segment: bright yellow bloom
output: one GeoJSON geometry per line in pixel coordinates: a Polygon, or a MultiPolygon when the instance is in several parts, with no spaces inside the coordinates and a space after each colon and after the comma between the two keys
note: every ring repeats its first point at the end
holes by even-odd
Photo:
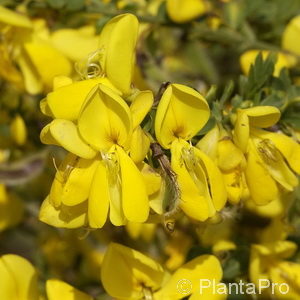
{"type": "Polygon", "coordinates": [[[37,277],[37,273],[34,267],[25,259],[19,256],[11,254],[6,254],[8,255],[3,255],[0,259],[0,299],[5,300],[39,300],[39,295],[37,277]]]}
{"type": "Polygon", "coordinates": [[[2,34],[6,37],[1,41],[0,49],[2,53],[1,66],[1,74],[6,79],[16,84],[20,87],[24,85],[27,92],[34,94],[41,93],[44,89],[48,90],[51,88],[53,77],[60,75],[70,75],[72,70],[70,62],[64,55],[54,48],[49,40],[49,33],[44,20],[36,20],[32,22],[25,16],[21,15],[6,8],[0,6],[0,22],[2,25],[2,34]],[[17,63],[20,69],[20,72],[14,68],[13,63],[17,63]]]}
{"type": "Polygon", "coordinates": [[[280,197],[281,190],[279,190],[279,184],[283,189],[283,191],[293,191],[298,184],[298,180],[294,172],[299,174],[300,170],[298,162],[300,158],[300,145],[287,136],[282,133],[266,131],[258,128],[266,128],[274,125],[280,119],[280,112],[276,107],[266,106],[259,106],[238,111],[237,119],[235,123],[234,136],[234,140],[237,146],[245,153],[247,153],[247,165],[245,171],[246,178],[251,197],[256,205],[265,205],[274,200],[280,197]]]}
{"type": "Polygon", "coordinates": [[[173,84],[168,86],[161,99],[157,110],[155,122],[155,131],[158,142],[166,149],[171,149],[171,166],[177,177],[178,187],[180,195],[179,205],[186,215],[196,220],[203,221],[212,216],[218,211],[222,209],[227,199],[226,192],[221,173],[210,157],[200,150],[190,145],[187,141],[193,138],[204,125],[207,121],[209,117],[209,108],[205,99],[196,91],[188,87],[178,84],[173,84]]]}
{"type": "Polygon", "coordinates": [[[101,228],[107,220],[108,211],[112,223],[117,226],[126,224],[127,220],[133,222],[145,222],[148,217],[149,209],[148,193],[145,182],[139,170],[127,153],[131,144],[133,129],[132,115],[136,126],[140,123],[147,112],[138,110],[132,114],[126,102],[116,93],[104,85],[99,84],[85,101],[79,113],[77,126],[72,121],[55,119],[41,132],[41,140],[49,143],[53,141],[73,153],[67,156],[58,170],[49,196],[41,207],[40,220],[58,227],[77,227],[85,225],[94,228],[101,228]],[[63,211],[67,211],[68,218],[64,217],[63,211]]]}
{"type": "MultiPolygon", "coordinates": [[[[251,246],[251,252],[249,270],[249,275],[252,282],[254,282],[258,287],[259,283],[259,279],[266,279],[278,284],[274,289],[276,298],[277,295],[280,299],[298,299],[300,295],[299,293],[300,283],[299,277],[300,271],[300,265],[294,262],[286,261],[289,258],[294,254],[297,248],[296,244],[290,241],[278,241],[265,244],[256,244],[251,246]],[[278,286],[282,283],[288,284],[289,288],[288,293],[280,293],[278,286]]],[[[271,296],[271,288],[263,291],[265,296],[271,296]]]]}
{"type": "Polygon", "coordinates": [[[115,17],[108,22],[103,29],[100,36],[99,49],[103,53],[100,57],[100,65],[105,75],[123,94],[131,94],[131,84],[134,71],[135,57],[135,50],[138,34],[138,28],[139,24],[137,18],[131,14],[124,14],[115,17]]]}
{"type": "Polygon", "coordinates": [[[22,201],[15,195],[7,192],[6,187],[2,184],[0,184],[0,204],[1,208],[0,213],[0,231],[2,231],[8,228],[12,227],[16,225],[22,220],[23,216],[24,209],[22,201]]]}
{"type": "Polygon", "coordinates": [[[190,21],[196,18],[205,13],[209,10],[209,6],[207,2],[204,0],[167,0],[167,12],[171,20],[177,23],[185,23],[190,21]]]}
{"type": "Polygon", "coordinates": [[[22,145],[26,142],[27,136],[27,132],[26,125],[23,119],[20,115],[16,115],[12,121],[10,125],[10,130],[12,138],[17,145],[22,145]]]}
{"type": "Polygon", "coordinates": [[[287,24],[287,25],[283,33],[282,38],[282,47],[283,49],[295,54],[299,56],[300,54],[300,47],[298,42],[297,42],[299,37],[300,31],[300,17],[299,15],[295,17],[287,24]]]}
{"type": "Polygon", "coordinates": [[[249,191],[246,182],[244,170],[246,165],[246,161],[244,155],[240,149],[233,143],[232,138],[223,128],[216,126],[211,130],[197,143],[196,147],[203,151],[213,159],[216,163],[222,173],[226,188],[227,192],[228,200],[233,204],[238,203],[241,199],[244,200],[249,197],[249,191]]]}
{"type": "MultiPolygon", "coordinates": [[[[178,269],[175,273],[171,275],[159,264],[150,258],[137,251],[115,243],[111,243],[108,248],[103,260],[101,271],[101,278],[103,286],[109,295],[115,298],[135,300],[142,299],[150,299],[157,300],[161,299],[172,300],[181,299],[194,293],[189,299],[197,299],[199,279],[203,278],[213,280],[220,281],[222,277],[222,270],[219,261],[212,255],[202,255],[190,261],[178,269]],[[191,289],[185,294],[180,293],[177,287],[179,279],[188,279],[192,284],[191,289]]],[[[212,294],[211,290],[211,294],[207,296],[207,300],[212,294]]]]}
{"type": "Polygon", "coordinates": [[[53,45],[56,48],[68,58],[72,61],[79,62],[87,58],[89,55],[97,50],[99,45],[99,36],[96,36],[95,27],[89,25],[76,29],[60,29],[52,33],[50,37],[53,45]]]}
{"type": "MultiPolygon", "coordinates": [[[[37,277],[37,272],[30,262],[19,256],[11,254],[1,256],[0,261],[0,276],[1,280],[0,285],[0,296],[1,300],[37,300],[41,299],[39,293],[37,277]]],[[[70,285],[62,281],[54,279],[46,281],[47,300],[65,299],[63,300],[92,300],[92,297],[76,289],[70,285]]]]}
{"type": "Polygon", "coordinates": [[[68,284],[60,280],[55,279],[51,279],[46,281],[46,288],[48,299],[49,300],[55,300],[59,299],[70,300],[76,299],[77,300],[90,300],[94,299],[90,296],[82,292],[68,284]]]}
{"type": "MultiPolygon", "coordinates": [[[[264,50],[258,50],[254,49],[256,50],[249,50],[242,54],[240,58],[240,65],[243,72],[243,73],[247,75],[249,73],[251,65],[254,64],[256,57],[261,53],[263,57],[263,59],[266,59],[271,52],[272,51],[264,50]]],[[[283,68],[288,68],[293,67],[295,63],[293,59],[288,55],[282,52],[278,52],[276,53],[277,57],[277,60],[274,69],[273,75],[278,77],[280,73],[283,68]]]]}

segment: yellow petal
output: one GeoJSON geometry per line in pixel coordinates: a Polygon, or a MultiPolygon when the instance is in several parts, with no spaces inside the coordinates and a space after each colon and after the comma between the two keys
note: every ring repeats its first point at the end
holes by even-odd
{"type": "Polygon", "coordinates": [[[31,94],[36,94],[41,93],[43,89],[43,85],[40,79],[36,69],[33,67],[29,57],[25,52],[26,51],[22,51],[18,57],[17,62],[24,78],[24,84],[27,92],[31,94]]]}
{"type": "Polygon", "coordinates": [[[263,162],[256,150],[254,145],[251,140],[249,143],[249,149],[248,153],[247,166],[245,172],[247,183],[251,196],[254,202],[258,205],[265,205],[273,200],[278,198],[278,189],[275,181],[270,175],[263,162]]]}
{"type": "Polygon", "coordinates": [[[202,176],[201,180],[197,179],[197,185],[189,173],[184,163],[182,163],[182,145],[176,141],[172,143],[171,154],[171,164],[172,170],[176,173],[177,177],[177,181],[179,186],[180,192],[180,207],[184,212],[188,216],[196,220],[203,221],[209,217],[211,204],[209,200],[208,189],[205,176],[199,172],[198,176],[202,176]]]}
{"type": "Polygon", "coordinates": [[[244,165],[245,163],[245,159],[243,154],[241,150],[235,146],[231,139],[227,138],[226,139],[222,139],[218,144],[218,165],[219,167],[222,171],[227,172],[232,170],[236,168],[240,165],[244,165]]]}
{"type": "Polygon", "coordinates": [[[299,165],[300,157],[300,145],[295,141],[291,138],[282,133],[275,133],[267,131],[261,130],[253,130],[252,134],[262,139],[268,139],[272,141],[278,150],[279,150],[286,160],[291,168],[297,173],[300,174],[300,163],[299,165]]]}
{"type": "Polygon", "coordinates": [[[208,120],[210,114],[208,105],[206,101],[202,96],[202,95],[193,89],[183,85],[177,84],[170,84],[162,96],[158,107],[155,120],[155,131],[157,139],[164,148],[170,148],[172,142],[177,138],[181,138],[185,140],[191,139],[205,124],[208,120]]]}
{"type": "Polygon", "coordinates": [[[83,227],[86,223],[87,202],[84,202],[75,206],[66,206],[62,204],[59,208],[55,208],[50,202],[48,196],[43,202],[40,209],[39,216],[39,220],[49,225],[60,228],[74,228],[83,227]]]}
{"type": "Polygon", "coordinates": [[[273,178],[275,180],[282,185],[285,189],[289,191],[293,191],[298,184],[298,179],[294,174],[289,168],[285,162],[282,156],[275,146],[271,140],[267,139],[262,140],[258,138],[253,137],[252,139],[263,161],[266,168],[270,174],[273,178]]]}
{"type": "Polygon", "coordinates": [[[32,24],[30,20],[27,16],[23,15],[8,9],[2,6],[0,6],[0,22],[6,24],[18,27],[27,28],[29,29],[32,28],[32,24]]]}
{"type": "Polygon", "coordinates": [[[101,228],[105,224],[107,217],[109,207],[110,199],[109,188],[106,168],[103,162],[104,161],[100,161],[94,175],[90,191],[88,203],[88,214],[89,226],[93,228],[101,228]]]}
{"type": "Polygon", "coordinates": [[[51,40],[55,48],[56,48],[67,57],[71,60],[76,62],[81,60],[87,57],[91,53],[98,49],[98,38],[95,34],[94,26],[85,26],[85,28],[77,29],[60,29],[54,32],[51,36],[51,40]]]}
{"type": "Polygon", "coordinates": [[[215,280],[218,284],[222,277],[222,269],[221,265],[219,261],[215,256],[211,255],[202,255],[190,261],[182,266],[172,275],[170,279],[156,295],[158,299],[181,299],[183,295],[178,288],[178,284],[182,282],[183,286],[190,290],[183,296],[187,296],[194,293],[199,293],[199,283],[200,279],[215,280]],[[185,286],[183,280],[184,278],[186,281],[185,286]]]}
{"type": "Polygon", "coordinates": [[[69,166],[65,171],[66,172],[65,177],[65,182],[61,194],[61,202],[66,205],[71,206],[79,204],[83,202],[88,199],[92,181],[95,172],[99,163],[98,159],[89,160],[78,158],[74,165],[69,166]]]}
{"type": "Polygon", "coordinates": [[[121,147],[117,147],[117,151],[121,170],[122,197],[122,199],[124,214],[127,219],[132,222],[144,222],[147,220],[149,212],[149,203],[146,186],[142,177],[142,175],[134,163],[124,151],[121,147]]]}
{"type": "MultiPolygon", "coordinates": [[[[143,294],[142,287],[143,287],[155,290],[159,288],[164,278],[164,269],[156,262],[139,252],[119,244],[111,243],[106,251],[101,268],[101,280],[104,287],[108,294],[114,298],[129,299],[142,299],[144,295],[143,294]]],[[[163,299],[162,297],[157,299],[163,299]]]]}
{"type": "Polygon", "coordinates": [[[11,254],[6,254],[8,255],[3,255],[0,259],[0,299],[5,300],[38,300],[39,298],[38,286],[37,277],[37,273],[34,267],[25,259],[19,256],[11,254]]]}
{"type": "Polygon", "coordinates": [[[298,55],[300,55],[300,46],[298,42],[297,42],[300,32],[300,17],[299,15],[295,17],[294,17],[287,25],[283,33],[282,38],[282,48],[298,55]]]}
{"type": "Polygon", "coordinates": [[[172,21],[173,21],[177,23],[183,23],[188,22],[198,17],[203,14],[208,10],[208,6],[206,2],[203,0],[187,0],[183,1],[179,0],[167,0],[167,10],[168,14],[172,21]]]}
{"type": "MultiPolygon", "coordinates": [[[[240,58],[240,62],[241,68],[244,74],[248,75],[251,65],[253,65],[259,53],[263,53],[262,54],[264,61],[268,56],[268,55],[272,53],[271,51],[263,50],[249,50],[242,54],[240,58]]],[[[291,66],[291,64],[289,58],[282,52],[276,52],[277,58],[273,74],[275,76],[279,76],[282,69],[285,67],[287,68],[291,66]]]]}
{"type": "Polygon", "coordinates": [[[54,144],[58,144],[64,148],[68,151],[76,155],[86,159],[93,159],[96,155],[96,151],[92,149],[89,145],[84,142],[79,134],[78,130],[76,126],[73,122],[66,120],[59,119],[55,119],[50,123],[49,128],[51,135],[57,143],[54,144]]]}
{"type": "Polygon", "coordinates": [[[143,161],[147,154],[149,150],[150,144],[150,139],[140,126],[138,126],[133,132],[131,140],[130,149],[130,156],[132,160],[136,163],[143,161]]]}
{"type": "Polygon", "coordinates": [[[53,82],[53,89],[54,91],[62,87],[69,85],[73,83],[73,81],[70,77],[66,76],[61,76],[63,75],[54,77],[53,82]]]}
{"type": "Polygon", "coordinates": [[[110,87],[112,87],[109,81],[105,78],[99,78],[95,79],[90,79],[72,83],[72,84],[62,86],[62,87],[55,90],[47,95],[47,101],[49,108],[55,117],[58,118],[65,119],[73,121],[78,119],[82,106],[89,94],[92,90],[97,84],[102,83],[110,87]]]}
{"type": "Polygon", "coordinates": [[[94,299],[90,296],[80,291],[68,284],[60,280],[55,279],[51,279],[46,281],[46,288],[48,299],[49,300],[56,300],[60,298],[66,300],[90,300],[94,299]]]}
{"type": "Polygon", "coordinates": [[[22,201],[17,197],[13,194],[7,192],[5,186],[2,184],[0,184],[0,208],[1,206],[0,215],[0,231],[7,229],[16,225],[22,220],[24,212],[24,205],[22,201]]]}
{"type": "Polygon", "coordinates": [[[130,111],[128,106],[124,100],[107,87],[99,83],[87,99],[83,107],[79,117],[78,124],[79,131],[83,139],[97,150],[108,151],[112,146],[117,144],[128,149],[132,131],[132,121],[130,111]]]}
{"type": "Polygon", "coordinates": [[[138,33],[138,20],[133,14],[123,14],[115,17],[106,24],[101,33],[99,45],[100,49],[103,49],[104,53],[103,57],[101,61],[104,71],[108,78],[121,92],[126,94],[130,92],[130,87],[134,71],[135,53],[135,49],[138,33]]]}
{"type": "Polygon", "coordinates": [[[45,84],[46,88],[51,89],[53,80],[55,76],[61,75],[70,76],[72,69],[72,67],[68,59],[62,55],[59,51],[45,43],[28,43],[23,46],[30,59],[34,68],[35,68],[40,77],[40,80],[45,84]]]}
{"type": "Polygon", "coordinates": [[[10,129],[11,135],[13,139],[17,145],[22,145],[26,142],[27,136],[27,132],[26,125],[23,119],[20,115],[16,115],[12,121],[12,122],[10,125],[10,129]]]}
{"type": "Polygon", "coordinates": [[[150,91],[140,91],[135,96],[130,106],[130,109],[132,116],[133,129],[140,125],[143,120],[152,107],[154,99],[153,97],[153,93],[150,91]]]}
{"type": "Polygon", "coordinates": [[[280,112],[278,108],[271,106],[257,106],[250,108],[246,109],[238,110],[237,117],[234,130],[234,141],[237,146],[245,153],[247,149],[247,145],[249,137],[250,131],[250,127],[265,128],[272,126],[278,122],[280,118],[280,112]]]}
{"type": "Polygon", "coordinates": [[[150,195],[155,193],[158,192],[161,186],[162,182],[162,178],[151,166],[144,162],[142,162],[137,165],[141,173],[143,178],[146,185],[147,190],[147,194],[150,195]]]}
{"type": "Polygon", "coordinates": [[[245,153],[247,150],[248,143],[250,131],[249,124],[249,120],[247,114],[242,110],[238,110],[237,113],[237,118],[235,123],[234,130],[233,138],[234,142],[241,151],[245,153]]]}
{"type": "Polygon", "coordinates": [[[205,153],[210,157],[214,159],[217,157],[217,147],[220,136],[220,131],[217,125],[215,127],[202,137],[196,145],[196,147],[205,153]]]}
{"type": "Polygon", "coordinates": [[[257,106],[250,108],[242,110],[247,114],[247,115],[249,119],[249,125],[254,127],[265,128],[269,127],[274,125],[279,121],[281,114],[278,108],[273,106],[257,106]]]}
{"type": "Polygon", "coordinates": [[[214,207],[217,211],[219,211],[223,208],[225,204],[227,199],[227,195],[225,185],[221,173],[213,161],[204,153],[202,151],[195,148],[195,155],[200,158],[202,164],[205,171],[207,177],[207,181],[209,182],[211,196],[214,207]]]}

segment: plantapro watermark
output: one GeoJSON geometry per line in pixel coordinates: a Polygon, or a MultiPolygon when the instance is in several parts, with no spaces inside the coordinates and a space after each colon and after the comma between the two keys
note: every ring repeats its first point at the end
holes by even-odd
{"type": "MultiPolygon", "coordinates": [[[[204,294],[205,290],[210,289],[213,294],[217,294],[222,295],[222,294],[233,295],[251,295],[262,294],[267,288],[269,293],[274,294],[287,294],[289,291],[289,285],[286,283],[278,283],[272,282],[267,279],[259,279],[257,287],[254,283],[246,283],[241,280],[237,282],[227,284],[218,282],[214,278],[213,280],[205,279],[200,279],[199,291],[200,295],[204,294]]],[[[180,279],[177,284],[177,291],[182,294],[185,295],[189,294],[193,290],[193,285],[191,281],[187,279],[180,279]]]]}

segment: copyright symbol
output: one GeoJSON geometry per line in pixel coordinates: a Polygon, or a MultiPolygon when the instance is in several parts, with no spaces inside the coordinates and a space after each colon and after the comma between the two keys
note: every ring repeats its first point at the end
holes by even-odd
{"type": "Polygon", "coordinates": [[[191,293],[192,289],[192,282],[190,280],[186,279],[182,279],[177,282],[177,291],[182,294],[185,295],[187,295],[191,293]]]}

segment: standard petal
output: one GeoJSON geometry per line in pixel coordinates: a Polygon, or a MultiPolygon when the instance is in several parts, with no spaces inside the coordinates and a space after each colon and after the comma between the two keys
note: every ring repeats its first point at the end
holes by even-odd
{"type": "Polygon", "coordinates": [[[221,279],[223,274],[221,265],[219,261],[215,256],[211,255],[204,255],[197,257],[182,266],[172,275],[170,279],[156,295],[158,299],[182,299],[183,295],[179,288],[178,289],[178,285],[184,278],[189,285],[185,287],[190,290],[183,296],[187,296],[194,293],[199,293],[199,281],[202,279],[211,280],[215,280],[218,284],[221,279]]]}
{"type": "Polygon", "coordinates": [[[158,107],[155,120],[155,133],[158,141],[163,147],[169,149],[172,143],[175,139],[180,138],[187,140],[191,139],[205,124],[208,120],[210,113],[208,105],[206,101],[200,93],[189,87],[178,84],[170,84],[162,96],[158,107]]]}
{"type": "Polygon", "coordinates": [[[62,86],[62,87],[55,90],[47,95],[47,103],[51,111],[55,118],[59,118],[74,121],[78,119],[80,112],[85,101],[89,94],[97,84],[101,83],[112,88],[113,88],[112,84],[105,78],[98,78],[96,79],[91,79],[75,82],[71,84],[62,86]]]}
{"type": "Polygon", "coordinates": [[[79,117],[78,124],[79,131],[82,137],[85,141],[96,149],[102,151],[107,151],[114,145],[119,145],[126,148],[129,147],[130,140],[132,133],[132,120],[129,108],[125,101],[119,96],[106,86],[99,83],[87,99],[83,107],[79,117]]]}
{"type": "Polygon", "coordinates": [[[164,270],[158,263],[137,251],[116,243],[111,243],[106,252],[102,263],[101,272],[101,280],[104,287],[111,297],[123,299],[143,299],[143,287],[156,290],[160,287],[165,275],[164,270]]]}
{"type": "Polygon", "coordinates": [[[103,49],[104,53],[103,57],[101,60],[103,68],[107,77],[122,93],[127,94],[129,93],[134,70],[135,54],[135,50],[138,33],[138,25],[139,27],[138,19],[133,14],[123,14],[113,18],[106,24],[101,33],[99,45],[100,49],[103,49]]]}

